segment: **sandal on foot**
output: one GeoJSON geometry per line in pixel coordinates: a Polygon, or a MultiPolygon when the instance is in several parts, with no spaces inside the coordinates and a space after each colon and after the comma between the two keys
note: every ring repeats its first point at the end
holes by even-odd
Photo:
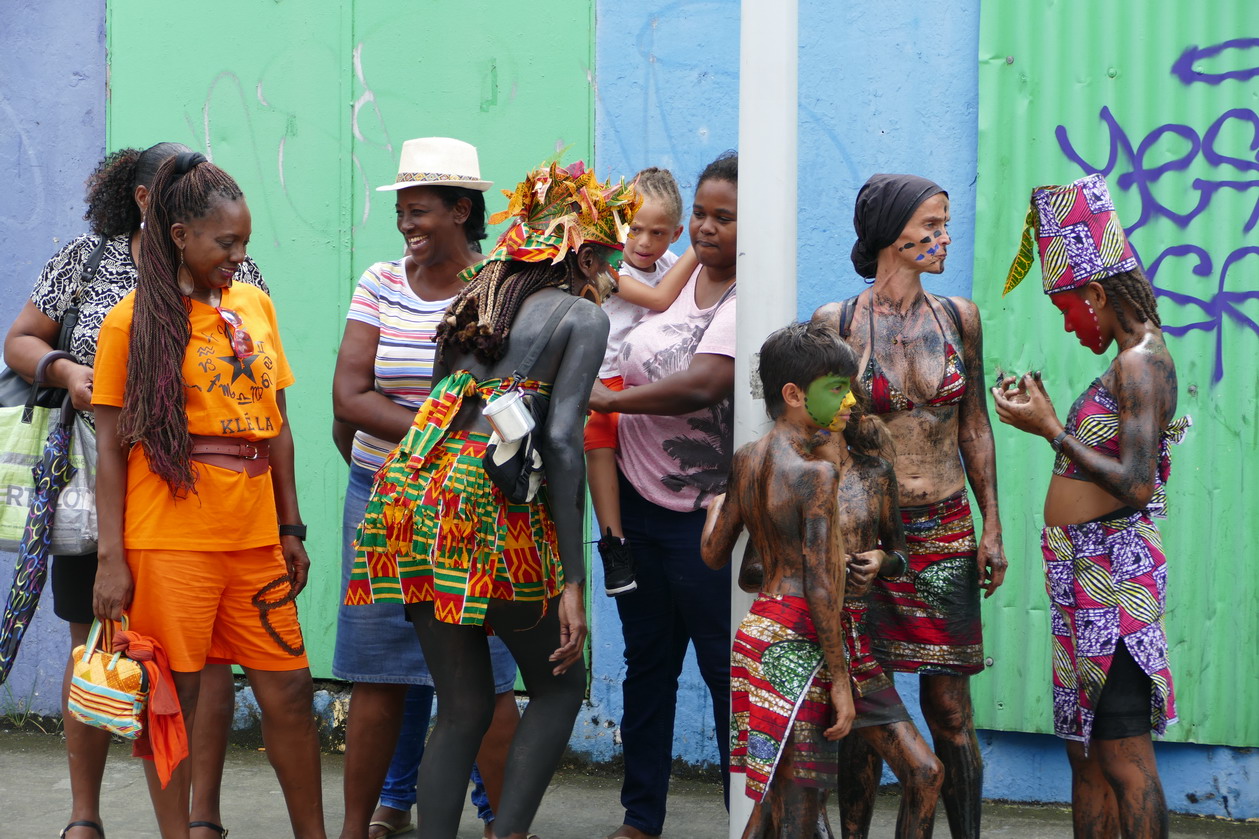
{"type": "Polygon", "coordinates": [[[218,833],[222,837],[227,837],[229,830],[218,824],[208,821],[201,820],[190,822],[188,826],[190,830],[196,828],[202,828],[211,830],[218,833]]]}
{"type": "Polygon", "coordinates": [[[60,839],[65,839],[67,833],[71,828],[78,827],[87,827],[92,829],[97,832],[101,839],[105,839],[105,833],[102,826],[99,823],[88,820],[78,820],[70,822],[59,834],[60,839]]]}
{"type": "Polygon", "coordinates": [[[403,825],[397,826],[385,821],[373,821],[369,822],[369,832],[372,827],[380,827],[384,828],[386,832],[381,835],[381,839],[385,839],[405,833],[413,831],[415,827],[409,820],[403,825]]]}

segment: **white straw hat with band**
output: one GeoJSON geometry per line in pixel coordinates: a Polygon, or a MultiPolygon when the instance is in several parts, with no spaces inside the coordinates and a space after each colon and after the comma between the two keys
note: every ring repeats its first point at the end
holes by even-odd
{"type": "Polygon", "coordinates": [[[484,192],[492,186],[492,182],[481,180],[477,150],[473,145],[453,138],[432,137],[406,140],[402,147],[400,163],[395,184],[377,187],[377,191],[395,191],[415,186],[457,186],[484,192]]]}

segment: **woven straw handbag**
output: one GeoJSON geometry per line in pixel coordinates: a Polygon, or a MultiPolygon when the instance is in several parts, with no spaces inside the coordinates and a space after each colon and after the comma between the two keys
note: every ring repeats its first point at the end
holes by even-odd
{"type": "MultiPolygon", "coordinates": [[[[109,731],[127,739],[136,739],[142,732],[142,716],[150,691],[148,674],[142,665],[118,653],[108,652],[112,645],[113,621],[107,622],[103,629],[100,620],[94,620],[86,644],[75,648],[73,652],[73,672],[67,706],[71,716],[82,723],[109,731]]],[[[124,615],[122,629],[127,629],[127,620],[124,615]]]]}

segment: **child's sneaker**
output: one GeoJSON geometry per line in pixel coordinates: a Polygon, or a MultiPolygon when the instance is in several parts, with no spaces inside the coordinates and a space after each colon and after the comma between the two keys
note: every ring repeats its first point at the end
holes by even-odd
{"type": "Polygon", "coordinates": [[[613,537],[609,528],[596,544],[603,563],[606,595],[612,597],[637,590],[637,584],[635,579],[633,559],[626,539],[613,537]]]}

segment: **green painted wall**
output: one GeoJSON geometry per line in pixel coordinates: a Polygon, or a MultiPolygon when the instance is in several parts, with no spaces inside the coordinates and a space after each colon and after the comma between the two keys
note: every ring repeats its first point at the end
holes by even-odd
{"type": "Polygon", "coordinates": [[[374,192],[374,186],[393,182],[401,142],[414,136],[453,136],[478,145],[483,176],[496,182],[487,199],[491,213],[506,207],[498,187],[510,189],[530,167],[567,146],[566,160],[590,159],[593,143],[592,55],[594,0],[549,0],[544,16],[503,0],[351,0],[337,4],[220,0],[210,6],[178,0],[127,0],[108,4],[108,148],[176,140],[204,152],[241,182],[253,216],[251,252],[273,289],[287,353],[298,377],[287,402],[297,444],[298,478],[304,517],[311,527],[312,583],[298,601],[315,676],[329,676],[338,597],[341,506],[347,471],[330,442],[332,371],[350,296],[359,275],[370,263],[400,255],[403,245],[394,226],[392,194],[374,192]]]}
{"type": "MultiPolygon", "coordinates": [[[[1069,181],[1096,170],[1106,175],[1121,218],[1159,294],[1160,311],[1180,376],[1179,412],[1192,414],[1196,425],[1173,456],[1169,520],[1161,524],[1169,565],[1168,632],[1181,724],[1168,730],[1168,739],[1238,746],[1259,746],[1259,652],[1259,577],[1248,559],[1258,531],[1247,498],[1259,453],[1254,401],[1259,338],[1259,250],[1255,240],[1259,129],[1259,39],[1229,40],[1253,30],[1253,4],[1247,0],[1214,3],[1210,15],[1191,5],[1163,4],[1155,15],[1142,0],[1098,4],[1084,0],[1025,5],[983,4],[980,49],[979,165],[974,298],[985,315],[987,370],[1040,370],[1060,415],[1110,360],[1093,356],[1062,330],[1062,318],[1040,292],[1040,267],[1007,298],[1000,290],[1017,245],[1032,187],[1069,181]]],[[[1050,724],[1048,605],[1039,552],[1040,513],[1053,457],[1043,442],[997,425],[1000,496],[1011,575],[986,610],[985,644],[996,666],[975,682],[978,724],[1004,730],[1047,731],[1050,724]]]]}

